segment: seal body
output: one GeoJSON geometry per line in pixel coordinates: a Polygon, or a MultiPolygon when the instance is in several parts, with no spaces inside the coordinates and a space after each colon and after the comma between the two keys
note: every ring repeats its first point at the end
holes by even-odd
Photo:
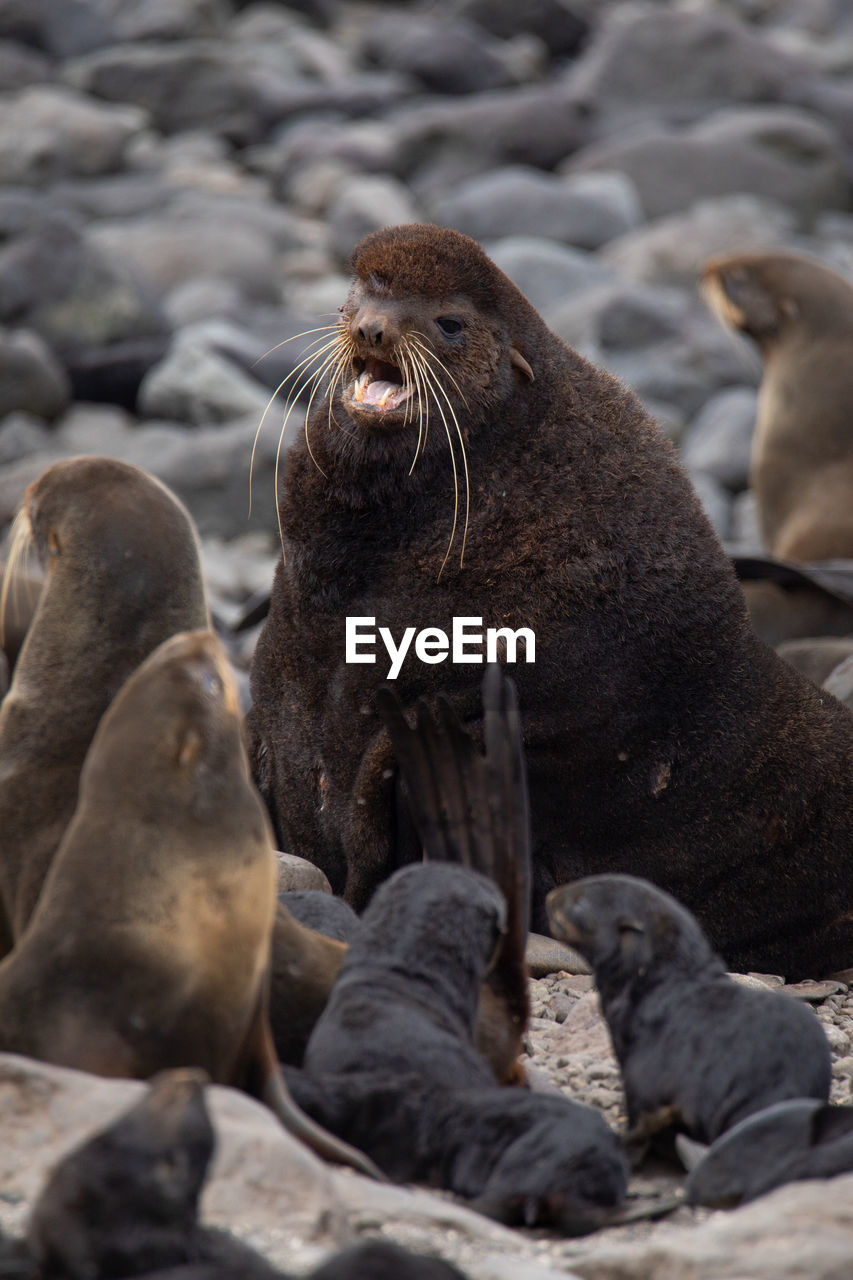
{"type": "Polygon", "coordinates": [[[22,511],[47,578],[16,664],[11,688],[0,706],[0,954],[5,954],[22,933],[32,913],[50,863],[74,811],[81,767],[99,720],[126,679],[152,650],[176,632],[209,625],[195,529],[183,505],[158,481],[136,466],[106,458],[82,457],[53,464],[27,491],[22,511]]]}
{"type": "Polygon", "coordinates": [[[722,322],[754,339],[764,362],[750,479],[757,501],[761,529],[766,549],[779,558],[806,561],[853,557],[853,432],[850,424],[853,372],[849,355],[853,341],[853,285],[816,260],[800,254],[773,252],[732,255],[711,260],[703,272],[703,287],[709,303],[722,322]]]}
{"type": "MultiPolygon", "coordinates": [[[[547,930],[544,899],[548,889],[602,867],[648,876],[686,901],[733,964],[801,975],[845,967],[851,955],[853,800],[853,724],[846,712],[785,667],[750,631],[734,574],[671,447],[631,393],[563,344],[474,242],[449,230],[417,225],[378,232],[354,253],[356,281],[341,314],[347,363],[330,396],[307,420],[308,440],[289,452],[280,507],[284,551],[253,665],[253,768],[283,843],[319,864],[357,910],[399,860],[420,855],[404,819],[390,739],[374,708],[373,693],[388,677],[389,665],[347,662],[346,617],[372,617],[397,638],[409,627],[452,630],[453,617],[480,617],[484,627],[532,630],[536,663],[516,662],[513,671],[523,715],[533,833],[533,929],[547,930]],[[452,549],[454,474],[448,439],[454,443],[457,479],[463,441],[471,496],[463,564],[460,560],[465,485],[452,549]],[[416,371],[412,352],[417,339],[430,351],[416,371]],[[428,431],[410,402],[413,394],[428,415],[428,431]]],[[[476,662],[426,662],[409,652],[394,681],[402,705],[444,694],[465,729],[482,736],[476,662]]]]}
{"type": "Polygon", "coordinates": [[[624,1083],[629,1126],[640,1141],[674,1125],[703,1141],[712,1141],[747,1115],[784,1099],[810,1097],[826,1102],[831,1084],[831,1056],[828,1041],[812,1010],[782,993],[744,988],[729,977],[721,959],[712,950],[693,917],[667,894],[632,877],[604,874],[558,888],[547,899],[553,930],[589,959],[624,1083]]]}
{"type": "Polygon", "coordinates": [[[292,1106],[275,1060],[268,1023],[267,978],[276,900],[276,860],[267,813],[249,778],[236,685],[220,642],[211,631],[181,632],[157,648],[133,674],[102,717],[81,773],[79,802],[51,866],[31,920],[14,949],[0,964],[0,1048],[107,1076],[146,1078],[167,1068],[202,1067],[215,1083],[232,1084],[268,1103],[292,1131],[327,1156],[353,1162],[369,1173],[371,1165],[321,1132],[292,1106]]]}

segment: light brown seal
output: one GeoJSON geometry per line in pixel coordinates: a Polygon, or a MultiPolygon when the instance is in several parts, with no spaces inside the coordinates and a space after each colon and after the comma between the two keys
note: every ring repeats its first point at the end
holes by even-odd
{"type": "MultiPolygon", "coordinates": [[[[346,618],[371,617],[399,643],[407,628],[453,630],[453,618],[481,617],[480,628],[525,628],[535,634],[535,663],[524,662],[521,640],[514,667],[528,767],[532,832],[533,929],[545,932],[544,897],[554,886],[603,869],[643,875],[682,899],[732,965],[800,977],[846,968],[853,953],[850,919],[853,908],[853,720],[758,641],[750,629],[735,575],[672,448],[631,392],[566,346],[475,242],[447,228],[406,226],[376,232],[354,250],[354,281],[341,313],[332,375],[307,419],[307,438],[289,450],[279,505],[284,550],[252,670],[254,768],[283,843],[322,866],[334,888],[359,909],[398,862],[421,854],[406,824],[401,784],[388,735],[374,708],[375,691],[390,675],[378,638],[374,664],[347,661],[346,618]],[[463,442],[471,498],[464,559],[460,562],[464,507],[463,442]],[[453,548],[447,557],[456,469],[461,505],[453,548]]],[[[463,727],[482,741],[479,663],[442,659],[425,646],[405,657],[393,684],[404,710],[445,695],[463,727]]]]}
{"type": "Polygon", "coordinates": [[[51,860],[76,806],[80,768],[101,716],[124,681],[154,648],[177,631],[207,626],[208,618],[196,532],[186,509],[165,486],[136,466],[106,458],[83,457],[55,463],[26,491],[21,514],[47,578],[14,672],[11,688],[0,706],[0,956],[8,951],[29,920],[51,860]]]}
{"type": "Polygon", "coordinates": [[[762,534],[767,550],[776,556],[804,562],[853,557],[853,434],[850,423],[850,406],[853,401],[853,285],[816,260],[801,254],[773,251],[712,258],[703,271],[702,286],[710,307],[723,323],[752,337],[760,351],[764,369],[751,466],[751,484],[756,496],[762,534]]]}
{"type": "Polygon", "coordinates": [[[102,718],[81,773],[79,803],[52,864],[29,925],[0,967],[0,1048],[102,1075],[145,1078],[172,1067],[202,1067],[214,1082],[237,1086],[270,1105],[289,1129],[322,1154],[372,1173],[371,1164],[321,1131],[293,1106],[278,1068],[268,1024],[267,983],[277,868],[268,817],[249,777],[236,686],[221,644],[211,631],[180,633],[157,648],[128,680],[102,718]]]}

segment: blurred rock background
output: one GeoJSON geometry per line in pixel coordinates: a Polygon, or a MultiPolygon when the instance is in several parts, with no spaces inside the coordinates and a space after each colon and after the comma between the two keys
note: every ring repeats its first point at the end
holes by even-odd
{"type": "MultiPolygon", "coordinates": [[[[290,337],[329,323],[347,288],[349,251],[363,234],[393,221],[434,220],[478,237],[562,337],[633,386],[678,446],[719,535],[740,549],[758,549],[747,471],[760,365],[749,345],[722,331],[697,294],[697,274],[708,255],[748,247],[797,246],[853,274],[853,7],[848,0],[375,0],[257,0],[0,0],[0,527],[9,520],[26,484],[56,457],[79,452],[108,452],[143,464],[180,492],[201,527],[213,602],[227,621],[251,592],[269,584],[275,556],[274,467],[283,417],[280,398],[264,414],[273,391],[297,366],[314,336],[290,337]],[[263,418],[254,459],[249,519],[249,465],[255,433],[263,418]]],[[[302,406],[296,405],[284,445],[302,429],[302,406]]]]}

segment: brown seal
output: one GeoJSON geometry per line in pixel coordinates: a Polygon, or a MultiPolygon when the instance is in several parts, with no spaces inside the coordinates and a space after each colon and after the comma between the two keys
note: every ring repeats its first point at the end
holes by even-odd
{"type": "Polygon", "coordinates": [[[80,768],[101,716],[124,681],[153,649],[177,631],[207,626],[208,618],[196,533],[186,509],[165,486],[136,466],[107,458],[83,457],[56,463],[27,489],[20,518],[46,571],[46,582],[17,662],[11,687],[0,707],[0,955],[7,953],[29,920],[51,860],[75,808],[80,768]]]}
{"type": "Polygon", "coordinates": [[[209,630],[177,634],[154,651],[128,680],[102,718],[81,773],[79,803],[52,864],[30,923],[0,967],[0,1049],[104,1075],[144,1078],[172,1067],[201,1067],[214,1082],[237,1086],[271,1105],[288,1128],[324,1155],[372,1172],[369,1162],[329,1137],[299,1113],[288,1096],[274,1054],[267,1013],[267,974],[275,902],[276,860],[267,813],[249,778],[236,686],[220,642],[209,630]]]}
{"type": "MultiPolygon", "coordinates": [[[[375,618],[398,645],[407,628],[453,630],[453,618],[482,618],[477,630],[503,628],[504,658],[510,658],[508,629],[535,633],[535,663],[525,663],[521,640],[512,670],[522,712],[532,817],[533,928],[544,933],[546,891],[592,871],[629,871],[663,885],[695,912],[714,944],[734,965],[804,977],[846,967],[852,954],[853,720],[778,658],[751,633],[735,576],[672,448],[631,392],[562,343],[474,241],[446,228],[406,225],[373,234],[354,252],[355,279],[336,332],[339,352],[324,400],[308,415],[307,437],[288,453],[280,506],[283,552],[252,670],[254,768],[284,844],[316,862],[359,909],[397,862],[420,855],[406,815],[390,739],[374,709],[374,692],[389,676],[389,662],[347,662],[346,618],[375,618]],[[460,513],[451,554],[447,554],[453,519],[454,470],[459,479],[460,513]],[[463,444],[471,500],[462,561],[464,506],[463,444]]],[[[434,630],[401,664],[393,686],[404,708],[443,693],[465,729],[483,737],[477,661],[436,660],[434,630]]]]}
{"type": "Polygon", "coordinates": [[[757,500],[761,531],[767,550],[777,556],[806,562],[853,556],[853,436],[850,429],[850,404],[853,397],[853,369],[850,354],[853,343],[853,285],[813,258],[790,252],[761,252],[714,258],[706,265],[701,279],[710,307],[724,324],[739,330],[756,341],[764,367],[751,468],[751,484],[757,500]]]}

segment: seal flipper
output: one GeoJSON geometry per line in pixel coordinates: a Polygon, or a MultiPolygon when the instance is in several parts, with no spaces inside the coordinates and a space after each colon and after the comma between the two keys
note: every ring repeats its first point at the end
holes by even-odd
{"type": "Polygon", "coordinates": [[[383,1175],[374,1163],[364,1153],[325,1130],[299,1107],[291,1095],[279,1065],[266,1011],[266,979],[252,1026],[247,1035],[242,1060],[238,1067],[242,1077],[237,1082],[239,1087],[262,1102],[273,1111],[285,1129],[325,1160],[344,1165],[378,1181],[384,1181],[383,1175]]]}
{"type": "Polygon", "coordinates": [[[388,729],[406,787],[412,815],[427,860],[456,861],[492,877],[507,901],[507,928],[486,984],[478,1040],[479,1048],[496,1069],[497,1078],[508,1083],[524,1079],[517,1060],[529,1013],[529,994],[525,955],[529,915],[531,850],[527,782],[519,711],[514,685],[497,664],[489,664],[483,682],[485,754],[479,750],[447,701],[439,697],[436,715],[422,701],[418,703],[416,727],[411,729],[394,694],[388,688],[377,691],[377,707],[388,729]]]}

